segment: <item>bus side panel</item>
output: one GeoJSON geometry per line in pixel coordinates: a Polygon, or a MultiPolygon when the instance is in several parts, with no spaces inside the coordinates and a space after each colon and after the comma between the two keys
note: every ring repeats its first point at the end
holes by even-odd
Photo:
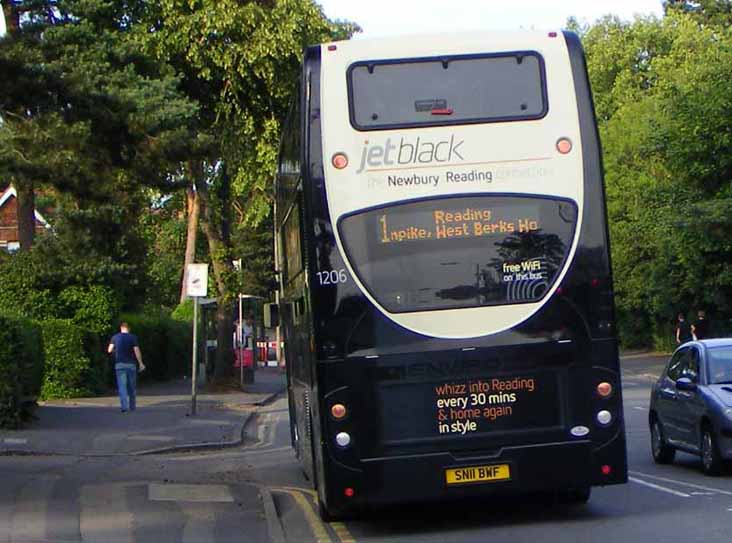
{"type": "MultiPolygon", "coordinates": [[[[600,261],[604,269],[599,286],[589,293],[587,302],[592,311],[588,319],[593,338],[592,353],[592,365],[604,371],[613,371],[612,379],[617,384],[614,393],[622,406],[622,390],[615,315],[614,295],[609,234],[601,148],[584,53],[578,36],[570,32],[563,32],[567,44],[577,100],[583,151],[583,172],[585,180],[585,211],[593,207],[593,213],[585,217],[579,245],[592,261],[600,261]],[[590,206],[591,202],[602,202],[601,206],[590,206]]],[[[599,471],[599,466],[613,464],[615,472],[613,479],[617,482],[627,482],[627,453],[622,408],[617,414],[620,419],[618,437],[604,446],[595,449],[595,461],[599,471]]]]}
{"type": "MultiPolygon", "coordinates": [[[[320,46],[307,48],[304,59],[302,79],[304,83],[302,98],[301,136],[303,145],[302,169],[303,183],[303,237],[307,263],[306,272],[309,278],[317,277],[316,263],[319,257],[317,246],[320,242],[322,234],[318,228],[312,228],[317,222],[314,216],[312,198],[313,187],[322,188],[323,180],[322,152],[320,126],[320,46]]],[[[308,289],[309,307],[307,317],[307,328],[303,327],[303,334],[307,335],[307,352],[305,356],[308,367],[309,386],[305,392],[309,397],[307,418],[309,429],[310,448],[308,469],[311,475],[311,481],[324,502],[323,492],[326,488],[321,425],[320,395],[319,389],[314,321],[317,317],[317,309],[322,302],[316,284],[308,289]]]]}

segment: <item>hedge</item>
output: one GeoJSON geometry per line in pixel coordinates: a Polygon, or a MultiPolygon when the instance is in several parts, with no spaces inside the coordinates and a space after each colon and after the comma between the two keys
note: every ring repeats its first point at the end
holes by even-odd
{"type": "Polygon", "coordinates": [[[127,314],[120,318],[130,325],[130,332],[137,336],[147,370],[141,377],[161,380],[185,374],[190,371],[191,359],[192,329],[190,324],[175,320],[165,315],[155,315],[127,314]]]}
{"type": "Polygon", "coordinates": [[[43,338],[45,357],[45,368],[41,393],[42,399],[83,397],[102,392],[105,388],[106,376],[109,370],[108,364],[103,355],[103,344],[98,337],[66,320],[55,319],[40,322],[43,338]]]}
{"type": "Polygon", "coordinates": [[[23,408],[25,399],[37,396],[41,386],[41,377],[43,373],[43,357],[40,331],[36,325],[28,320],[5,316],[0,316],[0,428],[17,428],[24,415],[23,408]]]}
{"type": "MultiPolygon", "coordinates": [[[[23,417],[23,398],[57,399],[89,396],[105,392],[114,383],[111,358],[106,355],[108,337],[75,325],[71,320],[51,319],[37,322],[11,316],[0,316],[0,428],[17,428],[23,417]]],[[[190,369],[191,325],[163,315],[127,315],[122,318],[129,323],[132,330],[138,337],[148,371],[141,376],[161,380],[187,373],[190,369]]]]}

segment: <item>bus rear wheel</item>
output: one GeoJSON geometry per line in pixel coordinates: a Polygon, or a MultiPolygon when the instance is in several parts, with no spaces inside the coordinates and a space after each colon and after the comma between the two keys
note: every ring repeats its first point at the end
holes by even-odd
{"type": "Polygon", "coordinates": [[[574,488],[561,491],[558,496],[560,504],[561,503],[572,505],[578,505],[585,504],[589,501],[591,494],[591,486],[584,486],[582,487],[574,488]]]}

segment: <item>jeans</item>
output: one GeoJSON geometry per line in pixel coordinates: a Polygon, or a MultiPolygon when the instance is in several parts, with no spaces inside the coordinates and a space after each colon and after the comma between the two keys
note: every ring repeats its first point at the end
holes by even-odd
{"type": "Polygon", "coordinates": [[[136,410],[136,387],[137,369],[136,365],[130,364],[117,364],[115,368],[118,392],[120,401],[120,407],[122,411],[132,410],[136,410]]]}

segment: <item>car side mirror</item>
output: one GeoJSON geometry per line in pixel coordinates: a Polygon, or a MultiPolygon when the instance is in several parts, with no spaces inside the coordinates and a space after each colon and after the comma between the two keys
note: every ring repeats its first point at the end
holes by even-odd
{"type": "Polygon", "coordinates": [[[685,377],[680,377],[676,382],[676,389],[684,391],[692,391],[696,390],[697,386],[696,384],[692,382],[689,378],[685,377]]]}

